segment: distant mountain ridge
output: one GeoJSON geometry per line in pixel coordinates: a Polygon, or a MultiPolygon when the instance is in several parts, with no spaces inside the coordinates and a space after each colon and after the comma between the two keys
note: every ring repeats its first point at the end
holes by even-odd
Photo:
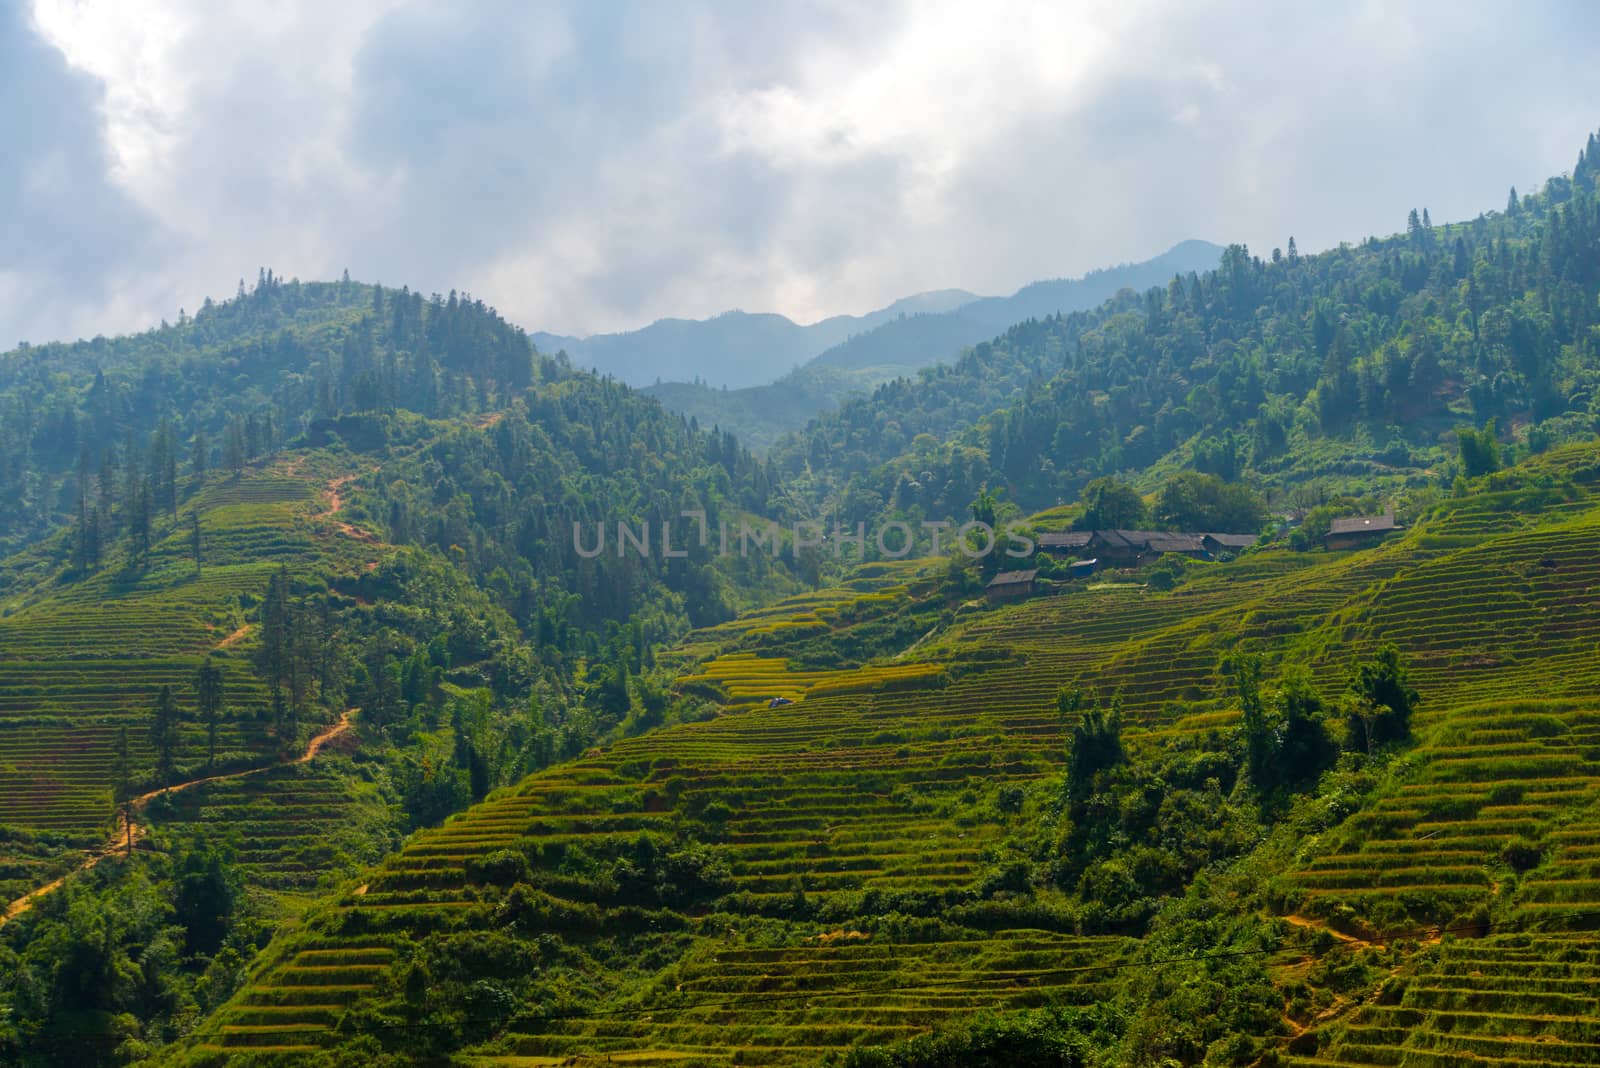
{"type": "Polygon", "coordinates": [[[958,356],[965,348],[1000,335],[1018,322],[1093,308],[1124,289],[1143,290],[1169,282],[1175,276],[1214,270],[1220,261],[1222,247],[1203,241],[1189,240],[1150,260],[1092,272],[1078,279],[1059,279],[1034,282],[1008,297],[978,297],[942,310],[932,310],[931,293],[896,302],[884,312],[905,311],[844,339],[770,384],[723,389],[702,373],[697,381],[669,381],[644,388],[669,408],[736,434],[751,448],[764,449],[783,434],[804,427],[811,418],[838,405],[845,397],[958,356]],[[906,311],[920,303],[925,311],[906,311]]]}
{"type": "Polygon", "coordinates": [[[899,318],[851,338],[817,356],[819,364],[855,369],[896,365],[911,371],[953,357],[963,348],[994,337],[1021,321],[1095,307],[1126,287],[1139,291],[1168,282],[1176,275],[1215,270],[1223,251],[1222,247],[1202,240],[1188,240],[1149,260],[1089,272],[1080,278],[1043,280],[1031,283],[1008,297],[982,297],[938,313],[899,318]]]}
{"type": "Polygon", "coordinates": [[[765,384],[825,351],[901,317],[942,314],[981,299],[960,288],[918,293],[861,316],[837,315],[809,325],[797,324],[781,314],[730,311],[706,320],[661,319],[640,330],[578,338],[535,331],[530,337],[543,352],[565,351],[575,364],[641,387],[657,381],[703,381],[712,385],[738,388],[765,384]]]}

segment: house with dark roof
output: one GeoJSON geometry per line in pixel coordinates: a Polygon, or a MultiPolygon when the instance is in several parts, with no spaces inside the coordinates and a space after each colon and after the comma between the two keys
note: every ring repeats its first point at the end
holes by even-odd
{"type": "Polygon", "coordinates": [[[1359,516],[1334,519],[1324,539],[1325,548],[1335,550],[1365,547],[1379,542],[1387,535],[1403,528],[1396,523],[1392,507],[1381,516],[1359,516]]]}
{"type": "Polygon", "coordinates": [[[999,572],[986,584],[986,595],[991,602],[1028,596],[1035,592],[1038,569],[999,572]]]}
{"type": "Polygon", "coordinates": [[[1167,553],[1174,553],[1196,559],[1204,559],[1209,555],[1203,543],[1203,536],[1198,534],[1177,532],[1147,532],[1144,537],[1144,555],[1158,557],[1167,553]]]}
{"type": "Polygon", "coordinates": [[[1077,555],[1087,548],[1094,532],[1088,531],[1068,531],[1066,532],[1050,532],[1039,534],[1036,539],[1039,550],[1056,555],[1077,555]]]}
{"type": "Polygon", "coordinates": [[[1211,557],[1215,558],[1225,555],[1231,556],[1256,545],[1259,539],[1257,535],[1221,533],[1206,533],[1201,536],[1202,543],[1211,557]]]}
{"type": "Polygon", "coordinates": [[[1057,532],[1038,535],[1036,540],[1040,551],[1076,559],[1073,565],[1092,559],[1098,566],[1128,568],[1151,563],[1166,553],[1174,553],[1195,559],[1214,559],[1220,554],[1232,555],[1255,544],[1258,539],[1255,534],[1202,533],[1113,529],[1105,530],[1057,532]]]}

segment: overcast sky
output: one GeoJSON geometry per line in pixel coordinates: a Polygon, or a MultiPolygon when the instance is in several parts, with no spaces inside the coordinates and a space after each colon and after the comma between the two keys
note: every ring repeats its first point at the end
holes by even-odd
{"type": "Polygon", "coordinates": [[[526,328],[585,334],[734,309],[779,311],[801,321],[873,308],[915,291],[955,286],[988,293],[1152,255],[1187,237],[1244,242],[1263,255],[1293,234],[1305,251],[1400,228],[1410,207],[1428,207],[1436,221],[1472,216],[1571,167],[1588,132],[1600,127],[1600,10],[1587,3],[971,3],[405,3],[341,0],[0,0],[0,346],[138,329],[232,291],[261,266],[305,279],[351,276],[428,291],[469,290],[526,328]]]}

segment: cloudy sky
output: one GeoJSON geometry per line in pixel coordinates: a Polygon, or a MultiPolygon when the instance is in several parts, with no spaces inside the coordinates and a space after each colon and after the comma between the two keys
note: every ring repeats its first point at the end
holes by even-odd
{"type": "Polygon", "coordinates": [[[1305,251],[1398,228],[1413,205],[1444,221],[1503,205],[1508,185],[1529,189],[1571,166],[1589,130],[1600,128],[1600,16],[1589,3],[995,3],[495,2],[450,4],[336,0],[0,0],[0,345],[137,329],[231,292],[261,266],[304,279],[351,276],[430,291],[470,290],[527,328],[579,334],[637,327],[663,315],[706,316],[730,308],[779,311],[801,320],[869,309],[911,292],[953,285],[987,293],[1152,255],[1187,237],[1245,242],[1263,254],[1293,234],[1305,251]]]}

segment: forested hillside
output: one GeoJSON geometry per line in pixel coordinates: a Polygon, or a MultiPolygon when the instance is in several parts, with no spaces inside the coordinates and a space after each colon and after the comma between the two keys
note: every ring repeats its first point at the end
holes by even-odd
{"type": "Polygon", "coordinates": [[[1440,481],[1456,448],[1452,433],[1459,426],[1493,424],[1497,438],[1526,452],[1594,431],[1600,359],[1600,203],[1596,189],[1600,152],[1591,138],[1571,177],[1555,177],[1535,196],[1511,195],[1505,207],[1464,223],[1439,224],[1414,210],[1403,234],[1301,256],[1292,243],[1264,258],[1230,246],[1218,271],[1179,277],[1163,288],[1119,297],[1090,312],[1021,323],[957,361],[890,384],[829,414],[771,451],[790,484],[853,519],[880,514],[958,516],[983,485],[1032,509],[1072,499],[1090,478],[1113,473],[1136,479],[1176,466],[1259,482],[1289,501],[1315,501],[1337,492],[1440,481]]]}
{"type": "Polygon", "coordinates": [[[1080,278],[1034,282],[1008,297],[977,297],[948,310],[912,308],[869,329],[863,329],[771,382],[739,389],[716,388],[703,382],[665,382],[645,389],[669,408],[733,433],[752,448],[764,450],[784,435],[804,427],[813,417],[833,409],[848,396],[866,392],[886,381],[917,374],[921,369],[957,358],[964,348],[995,336],[1017,322],[1093,308],[1126,287],[1139,291],[1178,275],[1214,267],[1222,250],[1204,241],[1186,241],[1161,255],[1145,261],[1091,272],[1080,278]]]}
{"type": "Polygon", "coordinates": [[[575,553],[574,524],[660,524],[690,509],[716,521],[768,512],[770,473],[727,436],[702,433],[630,390],[537,354],[523,335],[479,303],[361,285],[288,283],[265,272],[251,290],[144,336],[29,348],[3,357],[7,492],[21,505],[3,517],[11,552],[0,564],[0,883],[6,904],[0,1045],[8,1059],[56,1061],[70,1049],[120,1061],[182,1032],[196,1014],[224,1001],[251,954],[321,886],[384,855],[402,836],[601,739],[701,712],[666,693],[653,651],[685,632],[794,587],[783,561],[640,553],[585,559],[575,553]],[[70,962],[80,949],[110,974],[142,967],[149,989],[100,984],[70,962]],[[109,840],[134,854],[131,867],[108,855],[91,872],[72,874],[109,840]],[[65,874],[65,886],[30,902],[20,896],[65,874]]]}

